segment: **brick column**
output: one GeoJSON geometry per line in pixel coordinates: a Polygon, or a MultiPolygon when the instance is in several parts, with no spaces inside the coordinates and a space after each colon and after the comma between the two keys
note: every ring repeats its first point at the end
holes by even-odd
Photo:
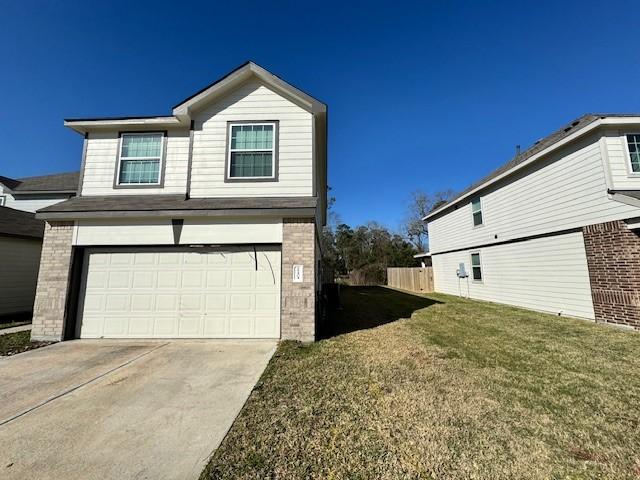
{"type": "Polygon", "coordinates": [[[614,221],[584,227],[583,231],[596,321],[627,325],[640,330],[640,237],[635,231],[629,230],[623,221],[614,221]]]}
{"type": "Polygon", "coordinates": [[[287,339],[303,341],[315,341],[315,305],[316,301],[315,274],[315,225],[313,219],[297,219],[292,218],[283,220],[282,265],[281,339],[287,339]],[[303,283],[293,283],[293,265],[303,265],[303,283]]]}
{"type": "Polygon", "coordinates": [[[31,336],[32,340],[59,341],[63,339],[64,331],[65,310],[69,283],[72,252],[72,244],[73,222],[46,222],[45,228],[34,308],[31,336]]]}

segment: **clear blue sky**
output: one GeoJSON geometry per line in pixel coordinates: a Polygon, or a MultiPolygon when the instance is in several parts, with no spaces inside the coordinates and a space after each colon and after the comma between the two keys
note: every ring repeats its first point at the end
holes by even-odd
{"type": "Polygon", "coordinates": [[[337,199],[336,209],[344,221],[353,225],[373,219],[397,229],[411,190],[461,189],[512,157],[517,143],[526,146],[585,112],[640,112],[640,65],[638,61],[638,2],[626,1],[511,1],[333,2],[274,1],[140,2],[0,1],[0,146],[0,174],[16,177],[79,169],[82,137],[62,127],[64,117],[169,114],[171,106],[250,58],[330,105],[329,182],[337,199]]]}

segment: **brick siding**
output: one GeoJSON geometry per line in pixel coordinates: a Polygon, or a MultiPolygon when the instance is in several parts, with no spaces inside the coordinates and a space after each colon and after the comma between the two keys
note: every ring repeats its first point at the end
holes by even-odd
{"type": "Polygon", "coordinates": [[[282,259],[281,338],[304,341],[315,341],[316,325],[315,321],[316,299],[316,277],[315,270],[316,258],[315,225],[313,219],[284,219],[283,226],[282,259]],[[296,264],[303,265],[304,277],[304,283],[293,283],[293,268],[296,264]]]}
{"type": "Polygon", "coordinates": [[[32,340],[49,340],[58,341],[63,339],[64,331],[65,311],[71,266],[73,222],[47,222],[45,227],[34,307],[31,336],[32,340]]]}
{"type": "Polygon", "coordinates": [[[640,236],[635,231],[629,230],[623,221],[613,221],[584,227],[583,232],[587,257],[596,321],[625,325],[640,329],[640,236]]]}

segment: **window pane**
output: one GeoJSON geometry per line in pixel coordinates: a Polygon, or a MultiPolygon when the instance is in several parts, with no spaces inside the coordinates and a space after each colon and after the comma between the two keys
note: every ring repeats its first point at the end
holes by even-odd
{"type": "Polygon", "coordinates": [[[634,173],[640,173],[640,135],[630,134],[626,136],[630,154],[630,158],[631,168],[634,173]]]}
{"type": "Polygon", "coordinates": [[[477,212],[481,210],[481,202],[479,198],[472,200],[472,212],[477,212]]]}
{"type": "Polygon", "coordinates": [[[480,254],[476,253],[475,253],[471,255],[472,262],[472,266],[480,266],[480,254]]]}
{"type": "Polygon", "coordinates": [[[273,145],[273,125],[250,125],[236,125],[232,126],[231,137],[231,149],[272,149],[273,145]]]}
{"type": "Polygon", "coordinates": [[[230,177],[272,177],[272,152],[250,152],[245,153],[237,152],[232,152],[230,164],[230,177]]]}
{"type": "Polygon", "coordinates": [[[159,182],[159,172],[160,160],[122,160],[121,165],[119,183],[122,184],[155,184],[159,182]]]}
{"type": "Polygon", "coordinates": [[[160,157],[161,153],[162,134],[142,134],[138,135],[122,135],[122,146],[121,157],[160,157]]]}
{"type": "Polygon", "coordinates": [[[481,280],[482,278],[481,268],[479,267],[473,267],[472,270],[473,280],[481,280]]]}
{"type": "Polygon", "coordinates": [[[477,212],[473,213],[473,220],[474,226],[482,225],[483,221],[482,214],[481,210],[477,212]]]}

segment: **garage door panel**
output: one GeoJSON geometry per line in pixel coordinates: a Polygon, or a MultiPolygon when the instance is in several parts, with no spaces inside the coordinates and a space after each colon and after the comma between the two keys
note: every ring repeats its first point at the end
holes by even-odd
{"type": "Polygon", "coordinates": [[[221,251],[173,251],[105,251],[98,249],[88,251],[85,263],[86,267],[80,319],[80,336],[84,338],[110,337],[117,338],[175,338],[180,337],[203,338],[278,338],[280,328],[280,250],[273,247],[257,247],[258,264],[252,247],[227,247],[221,251]]]}

